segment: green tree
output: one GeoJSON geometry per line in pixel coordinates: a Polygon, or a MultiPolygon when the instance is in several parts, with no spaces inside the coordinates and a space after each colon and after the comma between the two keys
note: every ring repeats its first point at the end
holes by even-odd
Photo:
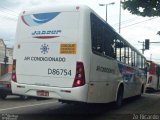
{"type": "Polygon", "coordinates": [[[147,16],[149,17],[160,16],[160,0],[124,0],[122,3],[124,9],[126,9],[132,13],[133,14],[139,15],[141,16],[145,16],[143,17],[147,16]]]}
{"type": "MultiPolygon", "coordinates": [[[[130,13],[145,17],[145,16],[152,17],[156,16],[160,16],[160,0],[123,0],[122,5],[123,9],[127,9],[130,13]]],[[[159,35],[160,35],[160,31],[156,33],[158,34],[159,35]]]]}
{"type": "Polygon", "coordinates": [[[160,31],[159,32],[158,30],[157,35],[160,35],[160,31]]]}

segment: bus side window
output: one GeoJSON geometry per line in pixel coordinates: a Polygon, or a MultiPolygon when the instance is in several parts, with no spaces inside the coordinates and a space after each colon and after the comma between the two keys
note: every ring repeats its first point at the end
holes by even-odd
{"type": "Polygon", "coordinates": [[[102,41],[102,37],[101,26],[100,22],[99,24],[97,20],[94,16],[91,16],[92,20],[91,18],[91,34],[92,44],[92,48],[93,52],[95,52],[99,54],[102,54],[103,52],[103,48],[102,43],[103,45],[102,41]]]}
{"type": "Polygon", "coordinates": [[[104,34],[103,32],[104,36],[103,38],[104,42],[103,46],[105,55],[110,57],[115,58],[114,46],[113,48],[114,44],[114,38],[113,34],[109,31],[108,32],[107,28],[104,28],[104,32],[103,30],[104,34]]]}
{"type": "Polygon", "coordinates": [[[115,41],[115,47],[114,45],[116,52],[116,56],[117,60],[122,62],[124,59],[124,52],[123,48],[124,50],[124,45],[122,41],[121,40],[117,38],[115,41]]]}
{"type": "Polygon", "coordinates": [[[102,32],[102,25],[99,23],[97,23],[97,27],[95,31],[96,31],[96,36],[97,34],[96,38],[97,36],[96,40],[97,44],[97,51],[100,53],[104,52],[103,51],[103,45],[102,32]]]}

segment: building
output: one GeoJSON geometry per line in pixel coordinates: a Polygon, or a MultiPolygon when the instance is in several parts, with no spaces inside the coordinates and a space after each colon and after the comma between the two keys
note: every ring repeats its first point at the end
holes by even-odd
{"type": "Polygon", "coordinates": [[[0,39],[0,76],[1,76],[6,73],[9,72],[13,71],[12,70],[12,66],[13,54],[13,48],[6,48],[6,46],[3,40],[4,39],[0,39]],[[6,64],[4,63],[5,53],[5,48],[6,50],[6,55],[8,58],[8,62],[6,64]]]}
{"type": "Polygon", "coordinates": [[[12,68],[13,60],[13,48],[7,48],[6,51],[6,55],[8,58],[8,63],[7,61],[8,68],[8,72],[12,72],[12,68]]]}
{"type": "Polygon", "coordinates": [[[2,65],[5,55],[5,44],[3,40],[1,38],[0,41],[0,62],[2,65]]]}

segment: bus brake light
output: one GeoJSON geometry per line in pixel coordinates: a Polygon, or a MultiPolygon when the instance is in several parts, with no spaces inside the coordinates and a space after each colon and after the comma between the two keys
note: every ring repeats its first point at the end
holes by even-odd
{"type": "Polygon", "coordinates": [[[75,78],[73,83],[73,87],[77,87],[82,86],[85,84],[85,75],[84,66],[82,62],[77,62],[76,67],[76,73],[75,78]]]}
{"type": "Polygon", "coordinates": [[[17,82],[16,75],[16,60],[14,58],[13,62],[12,75],[12,81],[17,82]]]}

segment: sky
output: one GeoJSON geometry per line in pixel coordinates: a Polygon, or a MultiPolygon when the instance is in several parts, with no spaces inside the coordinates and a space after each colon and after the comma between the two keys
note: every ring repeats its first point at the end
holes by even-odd
{"type": "MultiPolygon", "coordinates": [[[[17,24],[18,16],[20,12],[25,10],[32,9],[42,9],[48,7],[54,7],[54,5],[69,4],[73,4],[77,5],[80,4],[84,4],[88,6],[92,9],[104,19],[106,19],[106,7],[104,6],[99,6],[99,4],[108,4],[112,2],[116,2],[115,3],[114,5],[107,5],[107,21],[118,33],[119,31],[119,21],[120,0],[0,0],[0,38],[2,38],[8,47],[13,47],[14,42],[15,40],[15,36],[17,24]]],[[[135,15],[132,15],[129,11],[121,9],[121,20],[120,35],[124,38],[130,43],[137,49],[141,52],[142,47],[142,43],[140,43],[146,40],[144,39],[150,39],[150,42],[160,42],[160,36],[156,34],[160,29],[160,17],[143,17],[135,15]]],[[[145,50],[144,55],[148,60],[152,60],[160,64],[160,43],[151,43],[150,46],[150,50],[145,50]]]]}

